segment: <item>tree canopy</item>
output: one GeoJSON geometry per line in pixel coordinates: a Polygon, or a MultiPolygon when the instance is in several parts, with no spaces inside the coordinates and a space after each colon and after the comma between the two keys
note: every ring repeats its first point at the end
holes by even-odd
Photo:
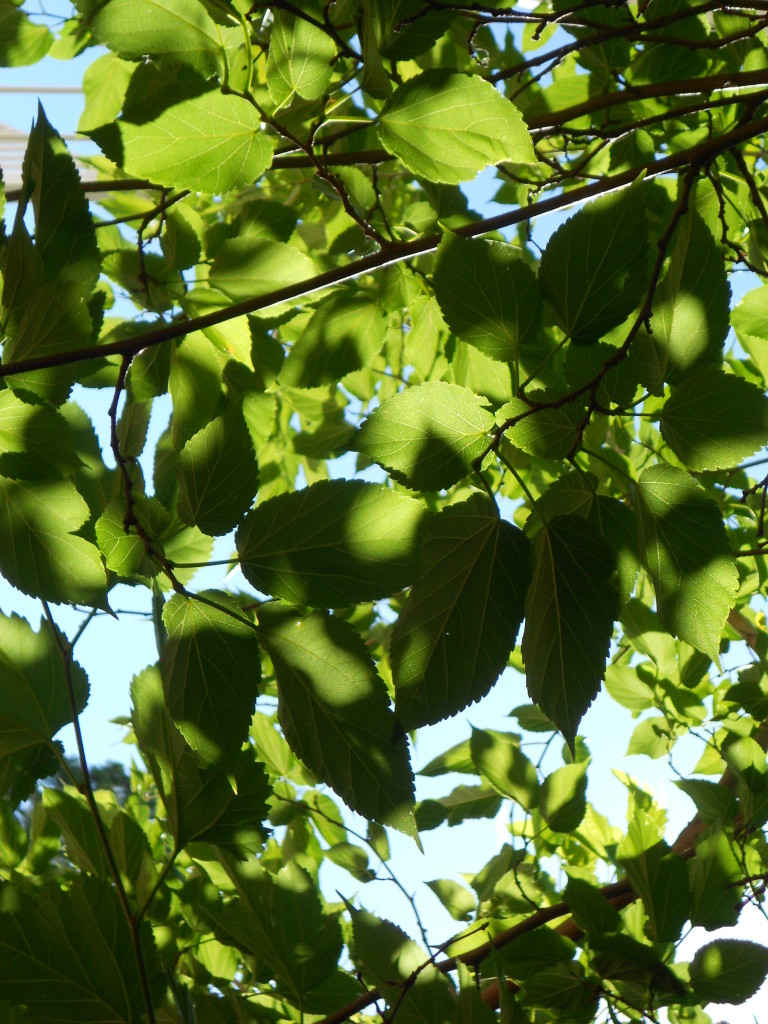
{"type": "Polygon", "coordinates": [[[768,948],[748,938],[706,937],[690,962],[678,947],[692,925],[714,933],[762,902],[768,873],[768,632],[766,628],[768,443],[768,3],[731,0],[561,0],[452,3],[442,0],[79,0],[60,22],[13,0],[0,0],[0,64],[9,67],[90,53],[79,130],[99,151],[76,163],[41,105],[1,241],[0,572],[9,585],[39,602],[39,617],[0,613],[0,1020],[16,1024],[341,1022],[361,1015],[390,1024],[587,1024],[592,1020],[708,1023],[718,1004],[746,1002],[768,975],[768,948]],[[457,926],[439,946],[366,909],[366,883],[390,871],[389,828],[411,836],[503,813],[509,836],[478,873],[429,883],[457,926]],[[92,774],[77,725],[90,694],[77,643],[100,615],[118,616],[128,586],[155,627],[156,660],[133,679],[126,728],[137,749],[128,787],[113,771],[92,774]],[[669,760],[692,816],[676,838],[656,798],[626,775],[627,821],[609,820],[587,800],[591,753],[579,725],[592,702],[617,702],[637,718],[628,753],[669,760]],[[508,686],[510,717],[443,752],[420,772],[446,782],[443,797],[416,800],[411,737],[469,708],[497,686],[508,686]],[[328,862],[348,872],[356,897],[338,898],[322,884],[328,862]],[[197,569],[221,558],[240,571],[216,586],[198,583],[197,569]],[[57,733],[75,722],[79,765],[68,760],[57,733]],[[91,422],[96,391],[111,397],[103,423],[91,422]],[[680,742],[698,753],[683,770],[672,759],[680,742]],[[62,628],[64,605],[83,613],[77,630],[62,628]],[[358,831],[345,807],[368,820],[358,831]]]}

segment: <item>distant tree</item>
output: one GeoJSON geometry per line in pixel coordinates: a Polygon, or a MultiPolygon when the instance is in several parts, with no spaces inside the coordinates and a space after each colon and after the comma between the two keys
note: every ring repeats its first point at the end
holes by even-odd
{"type": "Polygon", "coordinates": [[[2,353],[0,405],[0,572],[16,589],[41,601],[42,624],[0,615],[0,1020],[36,1022],[340,1022],[365,1013],[390,1024],[657,1020],[706,1024],[709,1004],[746,1001],[768,974],[768,948],[747,939],[712,938],[688,964],[677,949],[690,925],[716,930],[763,900],[768,868],[768,634],[765,630],[768,324],[768,5],[727,0],[476,2],[349,0],[264,4],[247,0],[84,0],[55,28],[29,4],[0,0],[0,61],[10,66],[102,48],[85,74],[81,129],[103,152],[77,167],[41,107],[31,132],[12,226],[2,235],[2,353]],[[355,903],[329,903],[321,884],[326,861],[342,866],[360,887],[390,866],[387,827],[409,835],[497,813],[509,809],[510,838],[467,883],[438,878],[431,887],[457,922],[455,939],[430,947],[355,903]],[[140,757],[129,780],[89,770],[79,730],[77,768],[54,737],[87,706],[89,686],[76,644],[127,586],[144,589],[159,659],[132,681],[130,728],[140,757]],[[666,811],[627,776],[628,823],[609,822],[586,801],[591,756],[578,725],[593,700],[616,701],[639,717],[628,751],[668,759],[680,738],[700,744],[700,761],[678,783],[697,813],[675,841],[665,841],[666,811]],[[483,699],[508,665],[526,676],[510,699],[515,730],[478,730],[423,770],[466,780],[440,799],[415,801],[408,737],[483,699]],[[199,589],[194,576],[231,532],[244,589],[199,589]],[[85,389],[108,389],[111,459],[101,451],[85,389]],[[151,454],[145,451],[152,409],[171,415],[151,454]],[[26,821],[17,811],[52,772],[66,784],[45,788],[26,821]],[[496,168],[484,199],[462,187],[486,167],[496,168]],[[82,609],[82,626],[67,637],[57,605],[82,609]],[[732,309],[729,275],[747,271],[749,287],[732,309]],[[367,834],[352,832],[343,804],[369,820],[367,834]],[[568,210],[550,235],[543,215],[568,210]]]}

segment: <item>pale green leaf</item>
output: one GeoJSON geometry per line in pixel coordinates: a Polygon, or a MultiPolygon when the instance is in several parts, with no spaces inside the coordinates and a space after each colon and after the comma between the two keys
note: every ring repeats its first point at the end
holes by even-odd
{"type": "Polygon", "coordinates": [[[504,243],[470,239],[448,233],[441,239],[434,274],[435,294],[445,321],[457,335],[494,359],[504,361],[515,361],[520,347],[535,340],[541,318],[541,302],[536,275],[522,259],[517,248],[504,243]]]}
{"type": "Polygon", "coordinates": [[[340,795],[354,811],[415,836],[413,813],[413,780],[406,739],[390,708],[387,690],[359,634],[347,622],[326,613],[314,612],[305,617],[293,610],[266,604],[259,613],[259,635],[274,664],[279,694],[278,714],[285,736],[298,756],[340,795]]]}
{"type": "Polygon", "coordinates": [[[662,436],[679,458],[694,471],[715,470],[738,466],[740,462],[753,454],[768,441],[768,401],[763,390],[734,374],[727,374],[717,369],[704,369],[685,377],[679,387],[674,388],[661,413],[660,425],[662,436]]]}
{"type": "Polygon", "coordinates": [[[178,593],[164,606],[163,620],[168,636],[161,654],[161,668],[169,712],[185,739],[205,762],[221,767],[230,767],[247,738],[261,675],[258,643],[255,630],[244,621],[238,605],[229,595],[215,591],[203,591],[196,599],[178,593]]]}
{"type": "Polygon", "coordinates": [[[642,900],[647,917],[647,933],[655,942],[676,941],[691,910],[691,898],[688,886],[688,875],[685,861],[673,851],[661,837],[663,826],[648,812],[638,808],[630,822],[627,832],[618,849],[618,859],[632,888],[642,900]]]}
{"type": "Polygon", "coordinates": [[[750,357],[765,382],[768,382],[768,285],[764,285],[748,292],[731,312],[731,322],[739,342],[750,357]]]}
{"type": "Polygon", "coordinates": [[[704,1003],[722,1003],[741,1004],[757,992],[768,974],[768,949],[751,941],[732,939],[718,939],[699,949],[690,965],[690,978],[696,997],[704,1003]]]}
{"type": "Polygon", "coordinates": [[[90,516],[88,507],[73,485],[67,481],[29,482],[0,479],[0,569],[7,580],[24,593],[58,603],[77,603],[104,608],[106,604],[106,577],[99,553],[95,545],[76,534],[90,516]]]}
{"type": "Polygon", "coordinates": [[[418,575],[392,634],[390,657],[395,688],[397,717],[407,732],[453,715],[486,694],[504,670],[522,621],[525,595],[529,579],[529,543],[520,530],[501,519],[495,506],[485,495],[477,493],[464,502],[448,507],[429,521],[425,531],[424,547],[418,575]]]}
{"type": "Polygon", "coordinates": [[[147,178],[158,184],[218,194],[251,185],[264,173],[272,159],[272,144],[262,132],[260,113],[242,97],[213,91],[185,100],[165,109],[152,120],[138,124],[122,119],[110,126],[93,129],[88,134],[129,174],[147,178]]]}
{"type": "MultiPolygon", "coordinates": [[[[42,623],[38,632],[34,632],[27,621],[15,615],[8,617],[0,614],[0,673],[2,680],[0,687],[0,757],[40,744],[48,744],[63,726],[71,722],[72,714],[68,691],[67,678],[57,640],[48,624],[42,623]]],[[[70,675],[77,711],[82,713],[88,700],[89,688],[85,674],[77,662],[71,661],[70,675]]]]}
{"type": "Polygon", "coordinates": [[[222,39],[221,30],[207,12],[205,5],[197,0],[107,0],[96,5],[90,0],[77,0],[76,6],[86,14],[92,12],[86,22],[97,39],[107,47],[125,58],[137,60],[151,53],[192,67],[206,74],[216,72],[222,39]]]}
{"type": "Polygon", "coordinates": [[[183,521],[213,535],[225,534],[232,530],[251,506],[258,484],[258,466],[252,447],[250,435],[242,415],[234,410],[214,419],[188,441],[180,453],[176,469],[178,484],[178,514],[183,521]]]}
{"type": "Polygon", "coordinates": [[[421,502],[378,485],[355,481],[322,481],[302,490],[273,497],[249,512],[236,534],[236,545],[245,577],[259,590],[293,602],[324,607],[339,607],[391,595],[412,583],[419,556],[421,529],[426,513],[421,502]]]}
{"type": "Polygon", "coordinates": [[[269,39],[269,54],[266,73],[267,82],[273,98],[277,104],[283,105],[295,94],[305,99],[317,99],[322,96],[329,84],[332,74],[332,62],[336,54],[336,46],[328,34],[316,25],[290,11],[283,11],[278,8],[275,12],[269,39]]]}
{"type": "Polygon", "coordinates": [[[518,109],[489,83],[477,76],[468,76],[440,69],[431,69],[411,78],[398,88],[385,105],[380,115],[378,128],[379,138],[386,149],[399,158],[411,171],[432,181],[456,184],[472,179],[485,167],[505,160],[520,163],[535,163],[535,158],[529,134],[518,109]]]}
{"type": "Polygon", "coordinates": [[[431,889],[454,920],[461,921],[469,921],[477,908],[477,900],[471,891],[452,879],[436,879],[425,883],[431,889]]]}
{"type": "Polygon", "coordinates": [[[12,0],[0,0],[0,67],[14,67],[35,64],[45,56],[55,38],[44,24],[35,24],[26,13],[12,0]]]}
{"type": "Polygon", "coordinates": [[[613,580],[616,563],[615,554],[590,522],[569,516],[555,518],[540,530],[534,542],[533,578],[526,600],[526,623],[522,643],[522,654],[526,667],[526,678],[529,695],[561,731],[570,745],[574,741],[579,722],[599,690],[619,603],[613,580]]]}
{"type": "Polygon", "coordinates": [[[394,478],[410,487],[425,490],[437,490],[449,487],[470,473],[473,460],[482,454],[488,441],[488,433],[493,427],[493,416],[483,408],[480,400],[466,388],[440,381],[434,381],[409,388],[383,403],[363,424],[357,439],[357,448],[387,469],[394,478]]]}
{"type": "Polygon", "coordinates": [[[641,558],[654,584],[658,615],[666,629],[716,661],[719,655],[720,637],[725,620],[734,603],[738,585],[738,574],[719,509],[698,484],[684,470],[661,464],[645,470],[638,483],[636,493],[636,511],[638,516],[641,558]]]}
{"type": "Polygon", "coordinates": [[[648,281],[650,264],[643,190],[636,186],[590,202],[558,228],[549,241],[541,260],[539,279],[542,292],[555,310],[560,326],[575,344],[591,344],[624,321],[643,298],[648,281]]]}

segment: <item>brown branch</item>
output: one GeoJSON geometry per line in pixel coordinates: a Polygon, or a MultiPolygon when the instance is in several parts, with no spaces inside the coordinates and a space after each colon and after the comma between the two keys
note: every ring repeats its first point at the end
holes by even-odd
{"type": "MultiPolygon", "coordinates": [[[[111,356],[132,357],[142,350],[239,317],[258,312],[273,305],[293,300],[323,289],[350,281],[366,273],[434,251],[443,235],[434,234],[411,242],[393,243],[384,250],[321,273],[312,278],[274,290],[265,295],[245,300],[195,318],[179,320],[128,339],[25,359],[0,365],[0,378],[41,369],[111,356]]],[[[768,115],[739,126],[723,136],[707,140],[690,148],[641,166],[637,166],[504,214],[458,227],[456,233],[472,238],[513,226],[545,214],[561,210],[630,184],[641,176],[649,178],[681,169],[694,162],[706,161],[768,130],[768,115]]]]}

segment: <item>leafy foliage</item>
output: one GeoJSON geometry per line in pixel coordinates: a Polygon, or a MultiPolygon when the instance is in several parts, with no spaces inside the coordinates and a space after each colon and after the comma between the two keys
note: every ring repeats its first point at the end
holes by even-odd
{"type": "Polygon", "coordinates": [[[369,1011],[390,1024],[579,1024],[659,1018],[708,1024],[707,1005],[750,1000],[768,975],[768,949],[749,938],[711,936],[689,954],[685,930],[741,926],[744,907],[762,901],[768,869],[768,641],[765,627],[768,292],[768,213],[767,16],[763,5],[595,2],[526,4],[351,0],[266,4],[234,0],[78,0],[58,26],[22,0],[0,0],[0,66],[19,67],[53,56],[87,60],[80,127],[100,152],[76,162],[41,106],[30,131],[20,182],[2,185],[0,424],[0,571],[17,612],[0,615],[0,1020],[17,1021],[340,1022],[369,1011]],[[129,776],[91,770],[78,729],[75,764],[59,738],[91,698],[80,645],[109,616],[125,622],[127,594],[151,631],[158,654],[132,681],[127,737],[137,751],[129,776]],[[474,874],[452,879],[438,864],[428,888],[460,930],[438,946],[416,910],[420,937],[367,908],[375,879],[399,880],[387,827],[409,837],[500,815],[510,836],[474,874]],[[595,807],[597,748],[582,723],[590,705],[607,716],[635,716],[627,754],[667,761],[697,814],[675,839],[654,796],[619,771],[628,801],[624,828],[595,807]],[[515,725],[473,729],[414,775],[414,735],[474,709],[490,691],[504,692],[515,725]],[[331,896],[327,864],[353,879],[355,898],[331,896]]]}

